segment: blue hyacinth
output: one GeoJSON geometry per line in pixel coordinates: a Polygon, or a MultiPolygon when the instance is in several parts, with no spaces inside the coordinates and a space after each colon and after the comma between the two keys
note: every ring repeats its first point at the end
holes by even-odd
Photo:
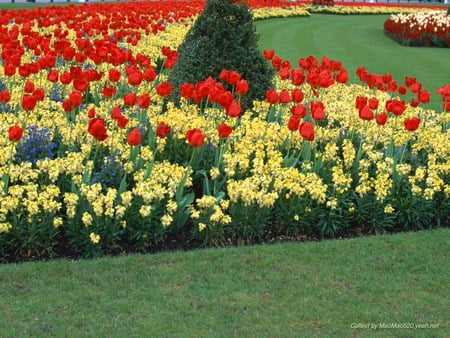
{"type": "Polygon", "coordinates": [[[52,141],[52,136],[48,128],[44,128],[40,129],[36,125],[32,125],[27,127],[27,131],[21,141],[17,144],[16,149],[16,160],[20,162],[30,162],[34,164],[39,160],[47,158],[54,159],[55,151],[57,147],[56,143],[52,141]]]}
{"type": "Polygon", "coordinates": [[[119,187],[120,184],[125,173],[122,163],[118,160],[116,156],[111,155],[106,157],[97,172],[93,173],[93,183],[102,183],[103,186],[112,187],[119,187]]]}

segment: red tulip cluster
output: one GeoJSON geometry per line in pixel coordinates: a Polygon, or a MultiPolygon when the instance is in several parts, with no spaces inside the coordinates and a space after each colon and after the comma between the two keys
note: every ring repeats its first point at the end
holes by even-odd
{"type": "Polygon", "coordinates": [[[249,89],[249,85],[246,80],[241,78],[241,76],[237,71],[223,69],[218,78],[224,82],[218,81],[211,77],[209,77],[194,84],[186,82],[181,85],[180,88],[181,96],[198,104],[201,104],[206,101],[220,106],[224,108],[228,116],[237,117],[241,114],[242,110],[240,103],[240,98],[247,93],[249,89]],[[224,85],[229,85],[233,88],[231,91],[226,89],[224,85]]]}
{"type": "Polygon", "coordinates": [[[387,91],[404,95],[409,91],[415,95],[409,102],[411,106],[416,107],[420,104],[425,104],[430,102],[430,94],[429,90],[422,88],[422,84],[414,77],[409,76],[405,77],[404,84],[400,84],[393,78],[392,74],[387,74],[382,75],[377,73],[371,73],[363,66],[358,67],[356,72],[360,80],[371,88],[383,91],[387,91]]]}
{"type": "Polygon", "coordinates": [[[448,19],[444,11],[439,12],[423,13],[415,13],[405,16],[393,15],[384,22],[384,30],[385,34],[402,45],[417,46],[423,46],[450,47],[450,37],[448,29],[448,19]]]}
{"type": "Polygon", "coordinates": [[[436,90],[437,93],[441,95],[443,103],[443,107],[444,111],[450,111],[450,84],[446,84],[436,90]]]}

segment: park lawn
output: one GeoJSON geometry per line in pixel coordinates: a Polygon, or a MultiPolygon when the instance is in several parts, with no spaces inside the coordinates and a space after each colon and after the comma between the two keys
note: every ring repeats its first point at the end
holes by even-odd
{"type": "Polygon", "coordinates": [[[321,242],[293,243],[174,252],[149,255],[134,255],[75,261],[62,260],[5,265],[0,265],[0,337],[35,336],[156,337],[162,336],[181,337],[227,337],[356,336],[443,337],[449,329],[448,305],[450,272],[448,246],[450,230],[445,228],[434,230],[321,242]],[[430,325],[428,329],[375,329],[353,328],[367,323],[389,325],[430,325]]]}

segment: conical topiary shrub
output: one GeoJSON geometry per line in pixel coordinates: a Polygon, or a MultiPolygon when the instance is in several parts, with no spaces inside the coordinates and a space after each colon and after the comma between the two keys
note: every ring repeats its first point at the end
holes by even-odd
{"type": "Polygon", "coordinates": [[[177,104],[180,99],[179,86],[185,82],[194,83],[211,76],[217,80],[222,69],[238,71],[244,79],[248,81],[250,89],[241,105],[244,109],[252,104],[253,100],[264,97],[266,92],[271,86],[273,73],[273,69],[258,49],[257,43],[258,39],[252,17],[247,4],[230,0],[207,0],[205,7],[187,34],[184,41],[178,48],[178,59],[171,72],[169,79],[174,88],[169,99],[177,104]]]}

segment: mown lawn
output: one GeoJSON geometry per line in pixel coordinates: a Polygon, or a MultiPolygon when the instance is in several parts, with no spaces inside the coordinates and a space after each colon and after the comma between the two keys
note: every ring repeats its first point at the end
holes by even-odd
{"type": "Polygon", "coordinates": [[[291,243],[234,248],[213,249],[73,261],[63,260],[0,266],[0,337],[54,336],[59,337],[81,336],[100,337],[270,337],[356,336],[444,337],[449,329],[448,305],[450,271],[448,245],[450,237],[450,229],[441,228],[428,231],[343,240],[302,243],[291,243]],[[368,323],[375,325],[413,325],[426,324],[435,328],[389,328],[367,329],[354,327],[368,323]]]}

